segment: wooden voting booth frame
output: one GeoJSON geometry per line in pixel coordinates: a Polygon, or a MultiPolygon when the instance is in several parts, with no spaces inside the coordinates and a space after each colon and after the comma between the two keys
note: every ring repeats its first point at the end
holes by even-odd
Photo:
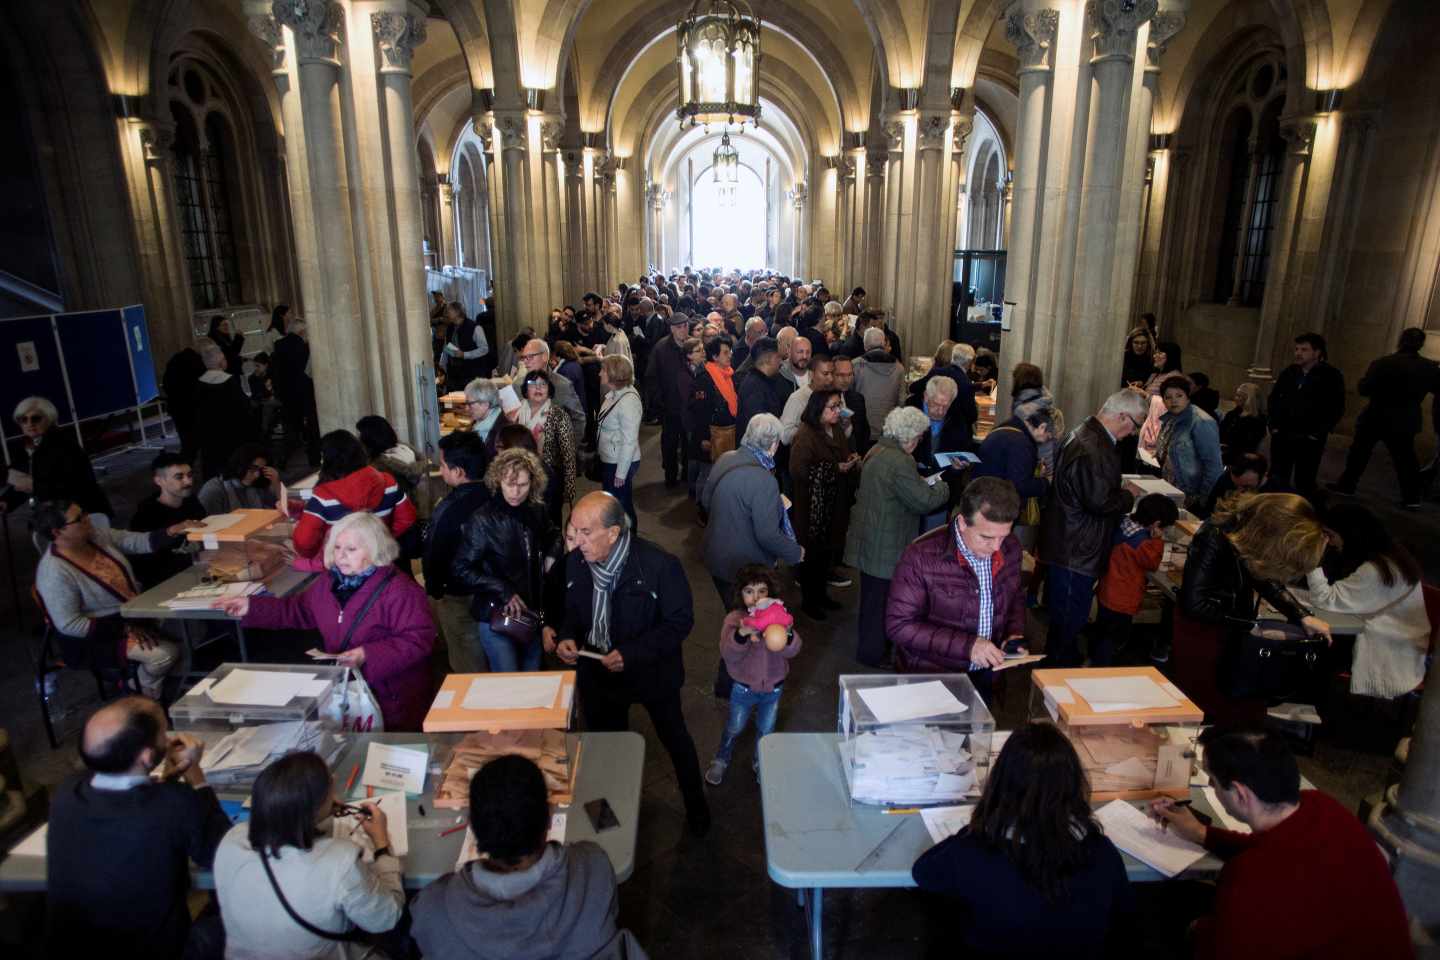
{"type": "Polygon", "coordinates": [[[148,441],[141,409],[159,398],[159,388],[144,306],[139,304],[116,308],[0,319],[0,407],[4,412],[5,465],[11,465],[9,443],[20,435],[9,413],[25,397],[42,396],[53,403],[59,414],[58,426],[72,426],[83,449],[82,422],[125,413],[134,414],[142,445],[148,441]]]}

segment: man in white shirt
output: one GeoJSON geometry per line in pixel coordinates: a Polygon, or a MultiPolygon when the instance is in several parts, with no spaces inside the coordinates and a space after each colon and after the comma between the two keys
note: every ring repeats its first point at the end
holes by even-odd
{"type": "MultiPolygon", "coordinates": [[[[781,418],[781,441],[787,446],[791,444],[801,422],[801,418],[813,392],[833,389],[833,359],[828,355],[822,354],[814,357],[810,362],[810,374],[807,383],[800,386],[788,396],[781,418]]],[[[796,346],[803,340],[796,340],[796,346]]],[[[842,412],[842,420],[847,415],[842,412]]],[[[847,433],[849,428],[847,421],[847,433]]]]}

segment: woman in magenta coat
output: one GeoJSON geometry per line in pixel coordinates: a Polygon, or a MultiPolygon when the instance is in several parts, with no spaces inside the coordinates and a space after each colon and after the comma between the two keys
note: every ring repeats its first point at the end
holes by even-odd
{"type": "Polygon", "coordinates": [[[382,521],[370,513],[351,513],[333,525],[325,542],[324,559],[327,575],[316,579],[304,592],[284,598],[248,597],[221,601],[220,607],[248,628],[319,630],[326,652],[340,654],[337,663],[357,669],[369,685],[380,708],[386,731],[418,731],[433,695],[429,659],[436,632],[424,589],[393,566],[400,549],[382,521]]]}

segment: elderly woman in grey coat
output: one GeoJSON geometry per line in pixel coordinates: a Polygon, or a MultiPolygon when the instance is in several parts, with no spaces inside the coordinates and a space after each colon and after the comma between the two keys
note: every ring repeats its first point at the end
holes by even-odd
{"type": "Polygon", "coordinates": [[[857,501],[852,510],[844,561],[861,572],[861,587],[857,637],[857,659],[866,666],[882,667],[886,649],[885,617],[892,574],[901,554],[914,537],[920,518],[945,508],[950,490],[945,482],[929,483],[919,475],[913,453],[931,423],[925,412],[912,407],[896,407],[885,418],[882,438],[869,450],[861,470],[857,501]]]}

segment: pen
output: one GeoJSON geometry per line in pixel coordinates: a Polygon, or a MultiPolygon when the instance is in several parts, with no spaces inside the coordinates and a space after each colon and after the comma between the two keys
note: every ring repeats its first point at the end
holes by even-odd
{"type": "Polygon", "coordinates": [[[445,837],[468,827],[468,821],[440,832],[439,837],[445,837]]]}
{"type": "Polygon", "coordinates": [[[346,783],[345,792],[348,794],[354,784],[360,769],[359,763],[356,763],[353,767],[346,783]]]}
{"type": "Polygon", "coordinates": [[[919,808],[915,808],[887,808],[882,812],[886,814],[917,814],[921,812],[919,808]]]}

